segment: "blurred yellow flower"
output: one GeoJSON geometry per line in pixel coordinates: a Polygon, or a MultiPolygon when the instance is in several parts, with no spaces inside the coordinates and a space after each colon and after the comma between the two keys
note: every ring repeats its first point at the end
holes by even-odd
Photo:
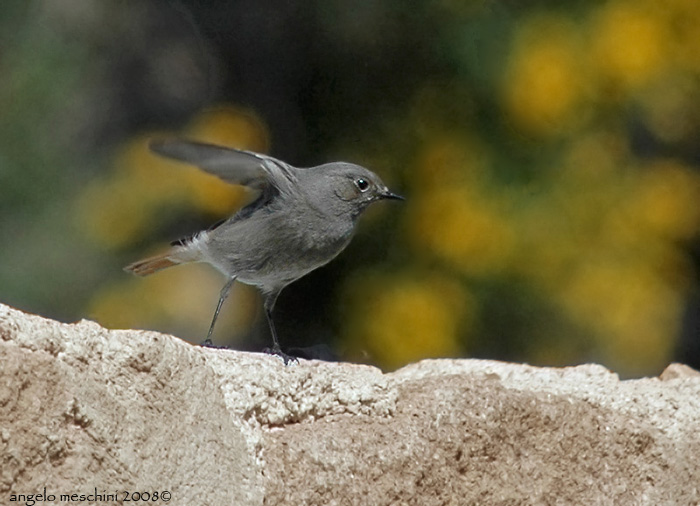
{"type": "Polygon", "coordinates": [[[689,239],[700,231],[700,174],[676,162],[670,161],[658,161],[642,169],[634,191],[628,197],[625,207],[625,212],[636,219],[639,227],[644,227],[647,236],[651,235],[666,237],[674,241],[689,239]]]}
{"type": "Polygon", "coordinates": [[[418,359],[429,357],[452,357],[460,355],[464,340],[462,334],[466,332],[474,318],[475,301],[458,282],[440,275],[414,273],[409,276],[405,275],[394,276],[376,273],[368,273],[352,279],[346,287],[346,297],[349,307],[349,323],[346,341],[365,348],[382,368],[392,370],[418,359]]]}
{"type": "Polygon", "coordinates": [[[606,2],[599,10],[591,27],[592,49],[592,61],[603,79],[619,86],[623,89],[636,87],[646,83],[650,79],[658,75],[665,69],[668,57],[670,35],[668,28],[651,8],[649,2],[633,2],[626,0],[606,2]]]}
{"type": "Polygon", "coordinates": [[[434,255],[453,265],[463,272],[479,276],[491,274],[504,268],[512,255],[515,242],[515,234],[510,221],[502,208],[503,204],[497,196],[491,195],[491,200],[476,191],[457,186],[427,189],[423,194],[416,198],[411,211],[406,214],[406,223],[413,243],[417,251],[434,255]]]}
{"type": "Polygon", "coordinates": [[[269,137],[267,127],[255,113],[249,110],[230,105],[222,105],[201,112],[186,129],[186,136],[199,140],[211,143],[259,152],[267,152],[269,148],[269,137]]]}
{"type": "Polygon", "coordinates": [[[593,131],[579,132],[567,145],[562,158],[562,169],[555,175],[563,186],[580,188],[581,185],[599,184],[604,180],[610,183],[619,178],[620,166],[629,155],[627,144],[627,140],[622,132],[611,132],[600,128],[593,131]]]}
{"type": "Polygon", "coordinates": [[[150,204],[158,202],[183,200],[187,188],[182,183],[181,177],[177,170],[173,170],[173,162],[151,152],[148,146],[151,139],[172,136],[166,133],[156,132],[137,136],[124,143],[115,155],[113,163],[114,171],[112,179],[121,178],[125,184],[130,184],[146,197],[150,204]]]}
{"type": "Polygon", "coordinates": [[[584,327],[591,330],[591,337],[598,340],[597,344],[605,358],[606,363],[619,370],[632,371],[657,370],[663,368],[670,360],[674,344],[674,337],[679,330],[682,292],[665,283],[645,260],[636,261],[632,258],[610,259],[602,251],[600,258],[579,265],[572,271],[568,281],[563,287],[559,300],[570,315],[584,327]]]}
{"type": "Polygon", "coordinates": [[[246,201],[249,196],[248,192],[244,187],[229,184],[222,181],[217,177],[195,169],[190,169],[183,172],[181,176],[183,184],[187,188],[186,199],[194,208],[216,217],[230,215],[246,201]]]}
{"type": "Polygon", "coordinates": [[[685,71],[697,75],[700,71],[700,3],[696,0],[667,0],[663,2],[652,2],[657,8],[656,13],[664,22],[667,27],[671,46],[669,57],[685,71]]]}
{"type": "Polygon", "coordinates": [[[697,76],[669,72],[646,88],[639,98],[640,102],[640,110],[647,125],[654,137],[668,144],[683,144],[694,145],[700,123],[697,113],[697,105],[700,101],[700,86],[696,85],[697,76]]]}
{"type": "Polygon", "coordinates": [[[504,104],[505,110],[515,125],[533,134],[551,134],[561,132],[575,119],[573,112],[582,99],[585,91],[585,82],[581,67],[581,56],[576,33],[576,26],[564,17],[551,15],[531,18],[516,37],[508,68],[503,76],[504,104]]]}

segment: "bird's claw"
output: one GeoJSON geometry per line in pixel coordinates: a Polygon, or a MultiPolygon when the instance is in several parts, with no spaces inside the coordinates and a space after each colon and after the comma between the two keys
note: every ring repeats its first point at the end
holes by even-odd
{"type": "Polygon", "coordinates": [[[287,365],[291,362],[299,362],[298,358],[292,355],[283,352],[279,346],[274,346],[271,348],[267,348],[263,349],[263,352],[271,355],[280,356],[283,360],[285,365],[287,365]]]}
{"type": "Polygon", "coordinates": [[[207,348],[216,349],[229,349],[229,347],[225,346],[223,346],[215,345],[210,338],[205,339],[201,344],[200,342],[200,346],[207,348]]]}

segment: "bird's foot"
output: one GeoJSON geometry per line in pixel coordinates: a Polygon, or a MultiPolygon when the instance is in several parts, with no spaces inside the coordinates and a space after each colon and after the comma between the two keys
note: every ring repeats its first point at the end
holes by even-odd
{"type": "Polygon", "coordinates": [[[216,349],[229,349],[229,347],[225,346],[223,346],[215,345],[210,338],[205,339],[201,344],[200,342],[200,346],[207,348],[216,349]]]}
{"type": "Polygon", "coordinates": [[[283,359],[285,365],[287,365],[291,362],[299,362],[297,357],[284,353],[279,346],[274,346],[271,348],[263,348],[263,352],[268,354],[278,356],[283,359]]]}

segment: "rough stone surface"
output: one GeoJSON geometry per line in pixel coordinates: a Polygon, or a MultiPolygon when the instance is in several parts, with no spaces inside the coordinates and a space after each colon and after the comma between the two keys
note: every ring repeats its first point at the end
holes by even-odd
{"type": "Polygon", "coordinates": [[[590,365],[559,369],[476,360],[428,360],[387,375],[370,366],[305,361],[285,367],[279,359],[265,355],[199,348],[167,335],[144,331],[109,331],[90,321],[64,324],[0,306],[0,504],[12,504],[12,494],[56,494],[55,504],[63,504],[59,494],[119,494],[119,500],[103,504],[123,504],[123,491],[168,491],[174,505],[243,505],[252,504],[329,505],[593,504],[670,505],[700,504],[700,373],[675,363],[659,378],[623,381],[602,366],[590,365]]]}

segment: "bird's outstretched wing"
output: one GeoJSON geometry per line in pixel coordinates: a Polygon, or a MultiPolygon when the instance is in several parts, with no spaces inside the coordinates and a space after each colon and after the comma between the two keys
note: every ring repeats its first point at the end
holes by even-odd
{"type": "Polygon", "coordinates": [[[289,165],[272,157],[256,153],[192,141],[178,139],[152,140],[149,146],[151,150],[159,155],[195,165],[206,172],[210,173],[231,184],[243,185],[255,190],[264,190],[271,186],[279,190],[284,190],[293,177],[289,165]]]}

